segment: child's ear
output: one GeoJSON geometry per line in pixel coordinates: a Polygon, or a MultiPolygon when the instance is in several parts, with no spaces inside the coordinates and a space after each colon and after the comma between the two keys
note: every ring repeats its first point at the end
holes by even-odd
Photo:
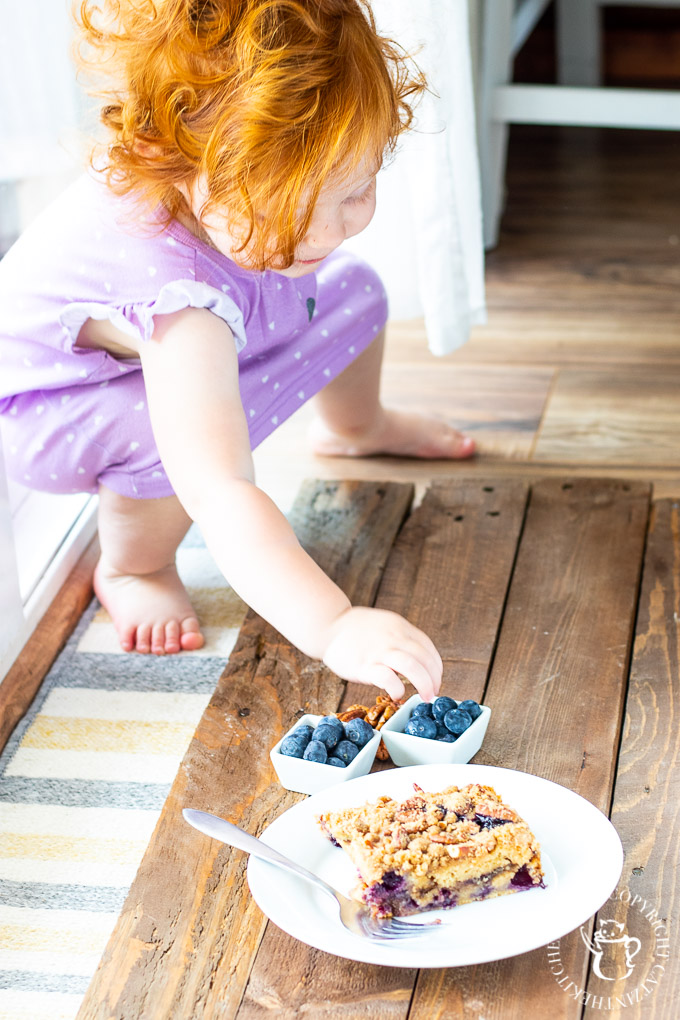
{"type": "Polygon", "coordinates": [[[175,188],[184,203],[188,209],[190,203],[190,191],[188,185],[184,182],[180,182],[175,184],[175,188]]]}
{"type": "Polygon", "coordinates": [[[133,141],[133,149],[137,154],[146,159],[157,159],[161,147],[155,142],[147,140],[137,134],[133,141]]]}

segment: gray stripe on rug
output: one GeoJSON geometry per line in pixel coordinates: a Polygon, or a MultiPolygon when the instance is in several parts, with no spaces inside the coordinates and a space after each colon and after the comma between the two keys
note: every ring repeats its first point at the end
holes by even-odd
{"type": "Polygon", "coordinates": [[[128,886],[122,887],[103,886],[93,887],[78,885],[34,882],[26,883],[9,880],[0,879],[0,904],[11,907],[100,911],[107,912],[120,911],[127,895],[128,886]]]}
{"type": "Polygon", "coordinates": [[[0,989],[9,989],[22,991],[67,993],[84,995],[91,981],[91,977],[78,975],[57,975],[40,972],[8,970],[0,970],[0,989]]]}
{"type": "Polygon", "coordinates": [[[65,668],[56,668],[50,675],[50,687],[85,687],[90,689],[146,691],[212,694],[220,673],[219,664],[227,662],[224,658],[191,656],[190,652],[185,659],[181,654],[172,657],[114,654],[79,653],[65,668]]]}
{"type": "Polygon", "coordinates": [[[170,784],[150,784],[69,779],[54,779],[18,777],[2,777],[0,781],[0,803],[51,804],[69,807],[98,807],[160,810],[170,789],[170,784]]]}

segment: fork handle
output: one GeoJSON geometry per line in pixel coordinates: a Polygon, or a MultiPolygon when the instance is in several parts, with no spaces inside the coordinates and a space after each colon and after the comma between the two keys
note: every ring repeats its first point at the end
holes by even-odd
{"type": "Polygon", "coordinates": [[[226,820],[212,814],[192,809],[184,809],[182,813],[185,820],[196,829],[211,837],[266,861],[276,864],[313,883],[326,892],[335,897],[336,893],[328,884],[314,874],[285,856],[256,837],[226,820]]]}

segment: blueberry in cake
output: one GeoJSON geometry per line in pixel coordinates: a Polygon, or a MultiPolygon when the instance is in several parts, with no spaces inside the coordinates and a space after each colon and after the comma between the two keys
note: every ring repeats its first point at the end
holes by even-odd
{"type": "Polygon", "coordinates": [[[425,792],[414,783],[414,796],[400,802],[386,796],[360,807],[328,812],[318,817],[320,826],[333,843],[345,850],[358,870],[360,881],[352,894],[356,900],[367,903],[376,917],[403,916],[423,910],[446,908],[537,887],[544,887],[539,845],[527,824],[504,803],[492,787],[473,784],[460,788],[453,786],[436,793],[425,792]]]}

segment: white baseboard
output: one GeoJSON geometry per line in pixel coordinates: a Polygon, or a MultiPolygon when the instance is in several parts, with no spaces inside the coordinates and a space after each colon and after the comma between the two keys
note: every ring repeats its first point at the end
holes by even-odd
{"type": "MultiPolygon", "coordinates": [[[[59,502],[65,497],[57,496],[47,497],[43,494],[31,493],[31,497],[40,497],[29,510],[24,502],[22,506],[24,524],[34,520],[34,512],[39,502],[42,515],[47,511],[46,499],[53,501],[52,507],[57,517],[51,520],[44,518],[44,525],[40,538],[42,553],[46,550],[47,533],[52,546],[48,558],[43,558],[38,574],[35,565],[39,561],[33,556],[30,575],[25,562],[20,565],[20,578],[22,590],[31,587],[23,606],[23,620],[0,659],[0,679],[6,675],[48,608],[52,603],[68,576],[96,533],[97,521],[97,496],[85,497],[79,511],[64,530],[64,504],[59,502]]],[[[21,532],[21,523],[17,528],[18,533],[17,546],[30,540],[30,532],[21,532]]],[[[38,532],[33,531],[34,542],[38,542],[38,532]]]]}

